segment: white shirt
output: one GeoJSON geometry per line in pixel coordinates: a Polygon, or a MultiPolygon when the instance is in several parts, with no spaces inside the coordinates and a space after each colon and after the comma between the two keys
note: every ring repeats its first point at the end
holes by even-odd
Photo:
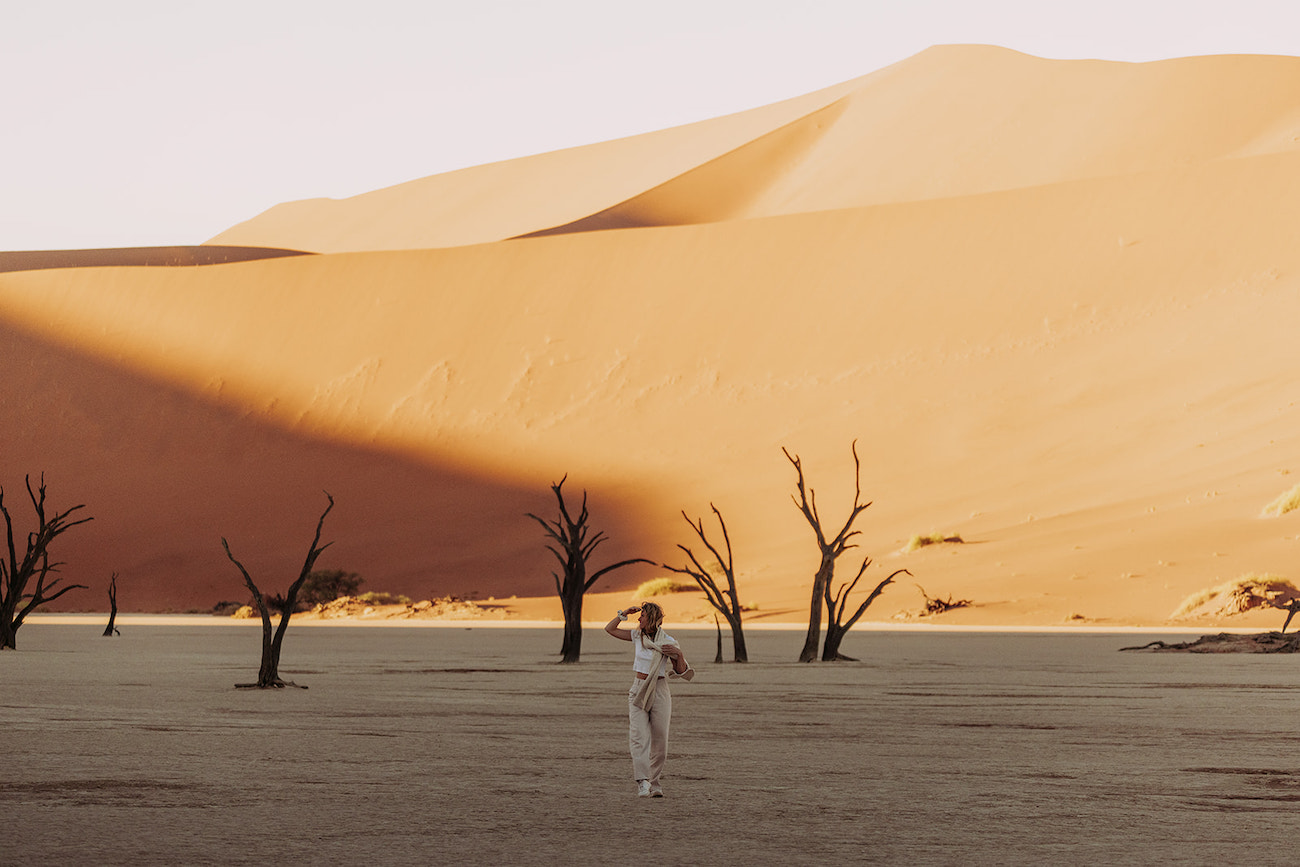
{"type": "MultiPolygon", "coordinates": [[[[651,663],[655,652],[643,646],[640,640],[641,631],[638,627],[634,627],[630,630],[634,651],[634,661],[633,668],[635,672],[651,675],[651,663]]],[[[676,644],[678,643],[661,628],[656,633],[656,640],[661,644],[669,643],[676,644]]],[[[665,676],[665,666],[671,663],[666,656],[661,659],[658,672],[654,675],[660,677],[665,676]]]]}

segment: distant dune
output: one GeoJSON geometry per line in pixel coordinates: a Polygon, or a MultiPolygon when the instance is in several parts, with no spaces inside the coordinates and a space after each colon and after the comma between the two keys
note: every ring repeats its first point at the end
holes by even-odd
{"type": "Polygon", "coordinates": [[[1300,150],[1300,58],[1265,56],[1200,57],[1141,64],[1047,60],[989,46],[939,46],[864,77],[775,105],[671,130],[443,174],[342,200],[319,199],[280,205],[215,237],[210,243],[280,246],[320,252],[426,248],[489,242],[539,232],[700,223],[959,196],[1077,180],[1180,168],[1230,158],[1300,150]]]}
{"type": "MultiPolygon", "coordinates": [[[[818,558],[811,531],[791,501],[795,474],[780,449],[800,454],[827,526],[841,522],[853,497],[851,442],[858,440],[866,511],[848,573],[869,553],[874,574],[906,566],[929,595],[975,600],[943,622],[1035,625],[1163,623],[1188,594],[1250,572],[1287,575],[1295,559],[1300,512],[1259,518],[1300,471],[1293,324],[1300,319],[1300,58],[1209,57],[1140,64],[1042,60],[985,46],[940,47],[855,81],[765,108],[659,133],[455,172],[340,201],[290,202],[225,232],[212,243],[285,247],[323,253],[189,269],[79,268],[0,275],[0,315],[7,333],[0,391],[7,491],[21,488],[21,473],[48,471],[53,496],[84,501],[97,521],[65,546],[68,577],[97,585],[118,570],[123,600],[138,608],[206,606],[241,593],[216,537],[289,575],[328,490],[338,499],[328,564],[364,574],[369,587],[413,595],[546,595],[553,560],[528,512],[554,508],[548,485],[562,477],[611,537],[597,559],[643,556],[675,563],[692,537],[679,512],[702,516],[713,502],[726,516],[752,617],[799,620],[818,558]],[[900,554],[913,534],[935,532],[965,540],[900,554]]],[[[872,618],[915,615],[924,600],[910,581],[885,591],[872,618]]],[[[660,571],[641,566],[603,589],[628,589],[660,571]]]]}

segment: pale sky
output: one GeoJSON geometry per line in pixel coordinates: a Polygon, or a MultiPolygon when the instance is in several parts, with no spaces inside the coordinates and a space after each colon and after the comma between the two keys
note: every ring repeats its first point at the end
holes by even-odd
{"type": "Polygon", "coordinates": [[[752,108],[867,74],[939,43],[987,43],[1045,57],[1143,61],[1190,55],[1237,53],[1300,55],[1300,3],[1287,0],[664,0],[474,0],[417,2],[317,0],[43,0],[5,6],[0,26],[0,250],[197,244],[283,200],[347,196],[462,167],[626,136],[752,108]]]}

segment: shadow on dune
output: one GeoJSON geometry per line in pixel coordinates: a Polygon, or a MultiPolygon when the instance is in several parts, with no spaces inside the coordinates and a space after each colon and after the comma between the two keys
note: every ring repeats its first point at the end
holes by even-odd
{"type": "MultiPolygon", "coordinates": [[[[220,546],[222,535],[267,592],[282,592],[300,567],[328,490],[339,503],[327,520],[323,539],[335,541],[318,565],[361,573],[368,588],[423,598],[440,595],[547,595],[554,592],[551,557],[539,527],[524,514],[554,512],[554,496],[545,485],[525,488],[450,465],[438,465],[372,449],[302,436],[180,390],[54,345],[0,321],[0,481],[18,528],[25,532],[31,515],[22,476],[45,472],[51,508],[83,504],[94,520],[62,537],[57,552],[65,580],[90,586],[60,599],[62,610],[104,610],[108,577],[116,570],[123,610],[151,611],[206,610],[220,600],[243,600],[248,593],[220,546]]],[[[611,539],[600,551],[601,558],[644,556],[648,536],[635,517],[634,506],[591,491],[593,517],[611,539]]]]}
{"type": "Polygon", "coordinates": [[[174,246],[35,251],[0,251],[0,273],[5,272],[85,267],[126,266],[149,266],[168,267],[209,265],[313,254],[302,251],[276,248],[225,246],[174,246]]]}
{"type": "Polygon", "coordinates": [[[523,234],[517,238],[532,238],[591,231],[659,226],[693,225],[742,218],[751,206],[798,165],[836,122],[845,109],[847,101],[841,98],[638,195],[596,213],[562,225],[523,234]]]}

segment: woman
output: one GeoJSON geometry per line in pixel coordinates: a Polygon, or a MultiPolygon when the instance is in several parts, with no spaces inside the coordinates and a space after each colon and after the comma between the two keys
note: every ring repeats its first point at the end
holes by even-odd
{"type": "Polygon", "coordinates": [[[660,628],[665,613],[658,604],[648,602],[619,612],[605,627],[606,632],[619,639],[632,642],[634,646],[634,679],[628,695],[629,717],[629,744],[639,796],[664,797],[660,779],[666,757],[671,711],[671,696],[664,670],[670,665],[667,676],[691,680],[694,674],[676,641],[660,628]],[[619,627],[629,614],[640,612],[638,627],[629,630],[619,627]]]}

